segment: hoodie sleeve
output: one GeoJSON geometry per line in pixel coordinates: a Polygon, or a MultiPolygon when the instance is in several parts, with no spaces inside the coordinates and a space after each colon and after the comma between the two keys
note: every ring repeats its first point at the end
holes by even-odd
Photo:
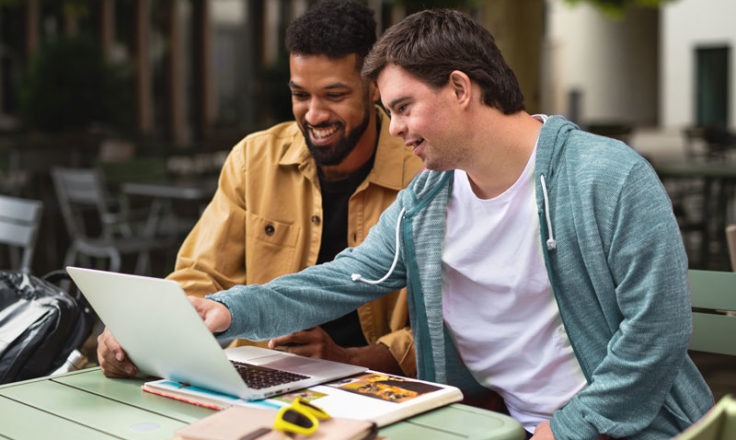
{"type": "MultiPolygon", "coordinates": [[[[692,329],[687,277],[687,262],[678,227],[673,215],[670,201],[651,167],[642,161],[632,166],[617,193],[599,194],[599,198],[611,197],[608,201],[597,201],[597,207],[604,203],[611,212],[599,225],[605,260],[601,268],[591,269],[592,264],[586,260],[586,269],[591,277],[610,277],[615,288],[613,297],[597,288],[594,294],[607,297],[611,304],[606,319],[589,326],[610,326],[612,334],[599,363],[588,365],[588,385],[553,416],[551,425],[557,439],[577,439],[594,438],[603,433],[616,437],[630,437],[647,430],[666,405],[665,400],[687,355],[687,346],[692,329]]],[[[585,345],[586,338],[579,336],[576,351],[601,349],[585,345]]],[[[595,331],[592,327],[581,331],[595,331]]]]}

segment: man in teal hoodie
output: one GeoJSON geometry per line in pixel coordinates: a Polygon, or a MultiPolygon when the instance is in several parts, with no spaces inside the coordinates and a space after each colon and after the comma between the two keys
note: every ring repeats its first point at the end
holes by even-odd
{"type": "Polygon", "coordinates": [[[623,143],[583,132],[563,118],[526,114],[516,78],[501,56],[491,34],[458,11],[438,10],[416,13],[390,29],[377,43],[364,63],[363,76],[377,81],[383,103],[392,114],[390,133],[403,139],[427,168],[400,194],[360,246],[341,252],[334,261],[258,286],[239,286],[193,302],[210,329],[227,337],[269,338],[316,325],[398,288],[407,287],[419,378],[458,385],[467,396],[480,396],[483,390],[496,390],[533,439],[669,438],[699,419],[714,403],[706,384],[687,354],[691,325],[686,256],[667,195],[649,164],[623,143]],[[278,310],[300,311],[286,319],[273,319],[278,310]]]}

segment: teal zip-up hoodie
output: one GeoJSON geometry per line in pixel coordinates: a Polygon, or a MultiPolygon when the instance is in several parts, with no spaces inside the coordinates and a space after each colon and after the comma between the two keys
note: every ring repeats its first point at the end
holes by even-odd
{"type": "MultiPolygon", "coordinates": [[[[595,439],[599,434],[636,439],[670,438],[700,418],[714,403],[707,386],[686,352],[692,329],[685,253],[668,197],[650,165],[623,143],[581,131],[562,117],[550,117],[539,135],[535,167],[535,185],[542,245],[549,278],[568,337],[588,383],[586,387],[554,414],[550,424],[557,439],[595,439]]],[[[310,327],[342,315],[363,303],[404,286],[408,287],[410,317],[415,340],[419,378],[457,385],[468,395],[481,389],[460,360],[442,317],[443,266],[441,261],[445,230],[445,211],[451,195],[452,172],[421,172],[381,217],[362,245],[342,251],[335,261],[276,279],[265,285],[238,286],[208,297],[224,303],[233,313],[232,325],[221,337],[269,338],[310,327]],[[372,284],[357,280],[381,280],[372,284]]]]}

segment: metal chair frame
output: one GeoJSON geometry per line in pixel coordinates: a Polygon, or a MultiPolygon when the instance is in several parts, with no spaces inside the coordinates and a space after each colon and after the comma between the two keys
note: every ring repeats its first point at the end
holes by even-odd
{"type": "MultiPolygon", "coordinates": [[[[72,241],[65,257],[64,265],[74,265],[78,257],[110,258],[110,271],[120,271],[123,254],[138,254],[135,269],[135,273],[145,273],[150,264],[150,251],[159,248],[164,248],[166,244],[145,233],[136,235],[131,226],[129,213],[123,204],[119,213],[112,213],[110,199],[104,186],[101,173],[94,169],[57,168],[52,169],[52,175],[62,216],[72,241]],[[99,236],[90,236],[83,218],[84,212],[94,211],[100,223],[101,229],[99,236]]],[[[85,259],[83,263],[89,266],[89,261],[85,259]]]]}
{"type": "MultiPolygon", "coordinates": [[[[35,244],[37,239],[42,213],[42,202],[38,201],[0,195],[0,244],[8,245],[12,249],[23,249],[19,264],[15,261],[11,265],[26,273],[30,273],[35,244]]],[[[17,253],[11,253],[11,261],[17,259],[17,253]]]]}

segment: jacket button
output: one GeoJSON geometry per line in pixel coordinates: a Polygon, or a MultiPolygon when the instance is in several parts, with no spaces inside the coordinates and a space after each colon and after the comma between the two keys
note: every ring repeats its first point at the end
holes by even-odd
{"type": "Polygon", "coordinates": [[[311,217],[311,222],[316,225],[318,225],[320,222],[320,217],[316,215],[315,215],[311,217]]]}
{"type": "Polygon", "coordinates": [[[274,226],[269,224],[264,227],[266,235],[270,235],[269,236],[274,234],[275,230],[274,226]]]}

